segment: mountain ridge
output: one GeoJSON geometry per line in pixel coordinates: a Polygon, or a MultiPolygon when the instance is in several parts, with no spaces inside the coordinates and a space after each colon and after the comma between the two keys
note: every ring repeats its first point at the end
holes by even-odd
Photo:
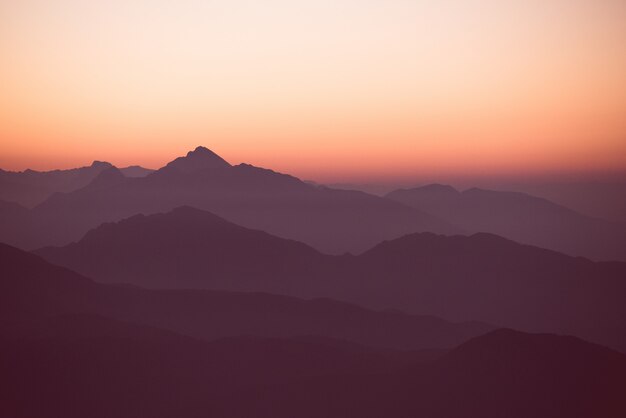
{"type": "Polygon", "coordinates": [[[626,224],[622,224],[589,217],[543,198],[520,192],[496,191],[477,188],[471,188],[460,192],[448,186],[435,185],[408,189],[400,189],[387,194],[386,198],[403,203],[429,213],[434,213],[451,223],[459,226],[469,233],[478,232],[490,232],[520,242],[554,250],[575,256],[582,256],[599,261],[621,260],[626,262],[626,224]]]}
{"type": "Polygon", "coordinates": [[[167,211],[179,206],[187,205],[210,211],[240,225],[269,232],[275,235],[304,242],[324,252],[340,253],[361,251],[381,240],[416,231],[429,231],[445,233],[460,232],[457,228],[429,214],[389,200],[359,192],[327,189],[314,187],[292,176],[245,164],[231,166],[209,151],[201,149],[190,153],[199,156],[203,168],[206,155],[212,168],[196,170],[196,163],[183,170],[176,168],[181,164],[185,165],[188,157],[180,157],[175,164],[166,166],[144,177],[120,179],[119,183],[105,188],[86,187],[72,192],[54,195],[28,212],[27,219],[0,219],[0,240],[29,250],[48,245],[62,245],[79,239],[89,230],[105,222],[115,221],[139,213],[149,214],[167,211]],[[217,165],[212,163],[219,158],[217,165]]]}
{"type": "Polygon", "coordinates": [[[429,314],[455,321],[471,319],[533,332],[558,331],[626,350],[626,329],[620,320],[626,313],[620,301],[626,296],[626,263],[593,261],[519,243],[489,233],[449,236],[426,233],[417,233],[382,242],[359,255],[327,255],[301,243],[235,225],[198,209],[187,208],[180,212],[131,218],[133,226],[126,222],[106,225],[105,234],[88,234],[89,239],[61,248],[44,248],[35,252],[52,262],[63,265],[103,282],[127,282],[153,288],[196,288],[275,293],[304,298],[329,297],[376,309],[396,309],[415,314],[429,314]],[[215,228],[216,218],[221,222],[221,228],[215,228]]]}

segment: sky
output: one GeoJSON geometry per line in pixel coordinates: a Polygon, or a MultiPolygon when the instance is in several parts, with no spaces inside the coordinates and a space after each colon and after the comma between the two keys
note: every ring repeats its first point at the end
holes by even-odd
{"type": "Polygon", "coordinates": [[[202,144],[233,163],[246,162],[314,180],[328,182],[471,176],[503,176],[626,171],[626,1],[620,0],[211,0],[107,0],[0,0],[0,167],[9,170],[69,168],[103,159],[119,166],[135,164],[156,168],[202,144]]]}

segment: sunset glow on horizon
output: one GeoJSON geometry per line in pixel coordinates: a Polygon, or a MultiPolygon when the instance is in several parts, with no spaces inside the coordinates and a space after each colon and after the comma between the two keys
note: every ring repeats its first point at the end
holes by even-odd
{"type": "Polygon", "coordinates": [[[121,167],[137,164],[155,169],[201,144],[212,149],[232,163],[246,162],[320,181],[426,176],[535,173],[626,171],[626,2],[617,0],[500,0],[435,1],[431,0],[323,0],[215,1],[114,0],[103,2],[72,0],[0,0],[0,168],[9,170],[71,168],[102,159],[121,167]]]}

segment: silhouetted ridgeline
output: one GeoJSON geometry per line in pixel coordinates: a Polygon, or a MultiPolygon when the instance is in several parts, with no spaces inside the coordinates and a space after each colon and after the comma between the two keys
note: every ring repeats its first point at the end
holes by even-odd
{"type": "Polygon", "coordinates": [[[41,203],[21,214],[5,213],[0,219],[0,240],[27,250],[48,245],[63,245],[79,239],[89,230],[105,222],[115,221],[140,213],[146,214],[162,212],[186,205],[208,210],[236,223],[307,243],[326,253],[359,253],[386,239],[392,239],[413,232],[457,233],[490,232],[521,242],[598,260],[626,260],[626,228],[624,224],[591,218],[549,201],[521,193],[499,192],[475,189],[459,192],[448,186],[435,185],[393,192],[382,198],[361,192],[328,188],[301,181],[294,177],[245,164],[233,166],[213,152],[201,146],[182,157],[177,158],[156,172],[135,166],[117,169],[107,163],[96,162],[90,167],[63,171],[15,173],[0,171],[0,200],[13,201],[28,206],[41,203]]]}
{"type": "Polygon", "coordinates": [[[551,249],[575,256],[583,256],[597,260],[619,260],[626,261],[626,224],[588,217],[567,208],[544,199],[520,193],[483,190],[475,188],[460,192],[449,186],[435,184],[418,188],[397,190],[388,194],[387,198],[406,204],[439,217],[470,232],[490,232],[523,243],[551,249]]]}
{"type": "Polygon", "coordinates": [[[147,214],[167,211],[177,207],[187,205],[211,211],[238,224],[267,231],[276,235],[299,240],[326,252],[337,253],[362,251],[383,240],[418,231],[452,233],[461,231],[431,215],[390,200],[354,191],[346,191],[315,187],[291,176],[245,164],[232,166],[208,149],[200,147],[178,159],[144,178],[130,178],[110,173],[101,173],[106,179],[94,179],[98,187],[85,187],[70,193],[56,194],[28,212],[26,217],[5,217],[0,220],[0,241],[26,249],[32,249],[47,245],[63,245],[79,239],[89,230],[105,222],[115,221],[140,213],[147,214]]]}
{"type": "Polygon", "coordinates": [[[410,349],[435,348],[449,348],[468,338],[490,330],[491,326],[474,322],[452,323],[430,316],[418,316],[389,312],[379,312],[332,300],[306,300],[267,294],[193,290],[150,290],[132,286],[98,284],[68,269],[53,265],[34,255],[5,245],[0,245],[0,314],[6,326],[16,322],[25,326],[34,320],[35,324],[42,318],[55,315],[78,314],[98,315],[149,326],[164,328],[198,338],[209,339],[245,335],[276,337],[289,337],[311,335],[346,340],[371,346],[410,349]]]}
{"type": "Polygon", "coordinates": [[[602,259],[623,258],[626,241],[622,226],[584,216],[551,202],[526,195],[473,189],[463,192],[439,185],[393,192],[386,199],[354,191],[329,189],[286,175],[244,164],[234,166],[202,146],[154,172],[136,166],[119,169],[107,163],[66,171],[9,173],[0,171],[0,240],[15,246],[0,243],[0,417],[23,418],[297,417],[482,418],[626,417],[626,262],[597,262],[543,248],[602,259]]]}
{"type": "Polygon", "coordinates": [[[414,344],[437,328],[450,339],[480,324],[451,324],[435,319],[368,311],[337,302],[300,300],[274,296],[220,292],[148,290],[126,286],[101,285],[14,248],[0,244],[0,415],[17,418],[46,417],[205,417],[344,417],[348,414],[364,417],[525,417],[621,417],[626,411],[626,355],[570,337],[528,334],[502,329],[475,338],[448,352],[405,352],[363,346],[319,337],[295,338],[294,330],[333,333],[358,340],[359,329],[370,340],[379,331],[382,341],[402,346],[414,344]],[[221,333],[253,331],[259,334],[281,333],[282,338],[241,337],[210,341],[221,333]]]}
{"type": "MultiPolygon", "coordinates": [[[[13,172],[0,169],[0,199],[15,202],[27,207],[32,207],[42,202],[53,194],[59,192],[71,192],[86,186],[103,171],[114,166],[107,162],[94,161],[91,166],[65,170],[54,170],[45,172],[30,170],[19,172],[13,172]]],[[[129,166],[119,170],[127,177],[143,177],[154,171],[138,166],[129,166]]]]}
{"type": "Polygon", "coordinates": [[[490,234],[449,237],[425,233],[408,235],[398,239],[384,242],[358,256],[331,256],[322,254],[306,245],[235,225],[209,213],[187,207],[164,214],[135,216],[115,224],[106,224],[90,232],[80,242],[61,248],[45,248],[36,252],[41,256],[103,282],[126,282],[149,287],[172,288],[195,288],[271,292],[303,297],[331,297],[378,309],[398,309],[417,314],[429,314],[457,321],[469,319],[536,332],[560,332],[575,335],[623,350],[626,346],[626,263],[611,262],[599,263],[513,242],[490,234]]]}

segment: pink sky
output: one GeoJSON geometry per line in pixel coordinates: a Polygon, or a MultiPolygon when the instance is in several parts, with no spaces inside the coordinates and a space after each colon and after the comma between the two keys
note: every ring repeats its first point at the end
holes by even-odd
{"type": "Polygon", "coordinates": [[[122,166],[134,163],[155,168],[199,145],[207,146],[234,163],[247,162],[323,181],[421,176],[489,175],[626,169],[626,2],[615,0],[499,0],[436,1],[398,0],[269,1],[219,0],[212,1],[114,0],[103,2],[68,0],[0,0],[0,167],[12,170],[66,168],[101,159],[122,166]]]}

